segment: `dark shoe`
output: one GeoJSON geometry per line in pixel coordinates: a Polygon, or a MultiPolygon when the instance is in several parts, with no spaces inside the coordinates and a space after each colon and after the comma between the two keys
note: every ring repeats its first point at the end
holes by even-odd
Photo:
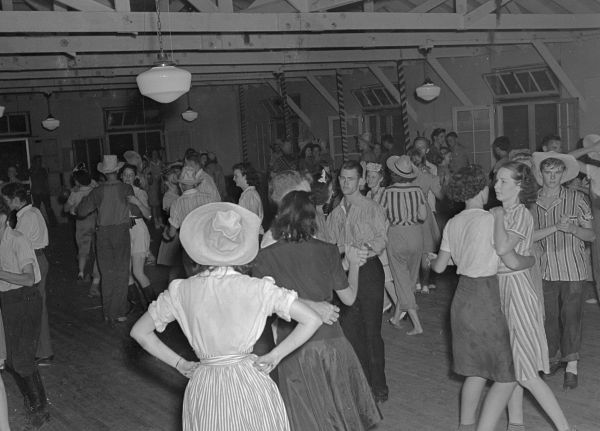
{"type": "Polygon", "coordinates": [[[570,389],[574,389],[577,388],[578,384],[578,375],[570,372],[565,372],[564,377],[563,388],[565,391],[570,389]]]}
{"type": "Polygon", "coordinates": [[[35,360],[39,367],[40,366],[47,366],[52,365],[52,362],[54,358],[54,355],[51,355],[47,357],[37,358],[35,360]]]}
{"type": "Polygon", "coordinates": [[[374,394],[374,396],[375,402],[379,404],[382,403],[386,402],[388,399],[388,394],[386,393],[377,393],[379,394],[374,394]]]}
{"type": "Polygon", "coordinates": [[[551,363],[550,363],[548,376],[552,376],[554,375],[560,370],[565,367],[565,364],[561,362],[553,362],[551,363]]]}

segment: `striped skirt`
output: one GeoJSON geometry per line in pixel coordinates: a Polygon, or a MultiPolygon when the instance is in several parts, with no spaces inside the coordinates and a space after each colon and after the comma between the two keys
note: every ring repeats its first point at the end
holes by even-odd
{"type": "Polygon", "coordinates": [[[223,358],[203,360],[188,383],[184,396],[182,420],[184,431],[289,431],[289,424],[284,404],[276,385],[271,378],[254,368],[252,358],[247,355],[232,356],[223,358]]]}
{"type": "Polygon", "coordinates": [[[516,379],[522,381],[539,376],[539,371],[549,373],[549,362],[547,341],[544,326],[544,305],[536,291],[530,270],[525,270],[510,273],[498,274],[502,310],[507,320],[508,325],[516,379]]]}

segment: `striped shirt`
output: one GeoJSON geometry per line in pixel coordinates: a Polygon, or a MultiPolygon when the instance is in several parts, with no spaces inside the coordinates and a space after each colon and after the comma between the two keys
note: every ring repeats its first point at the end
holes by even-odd
{"type": "Polygon", "coordinates": [[[182,193],[172,205],[170,211],[169,223],[178,230],[186,216],[193,210],[205,204],[219,201],[214,199],[214,195],[202,193],[196,189],[189,189],[182,193]]]}
{"type": "Polygon", "coordinates": [[[362,246],[367,244],[373,249],[374,254],[378,254],[385,249],[387,237],[386,217],[383,208],[378,204],[372,200],[360,195],[356,202],[348,207],[346,205],[346,198],[331,212],[327,219],[328,238],[330,242],[342,246],[347,245],[362,246]]]}
{"type": "Polygon", "coordinates": [[[245,208],[254,213],[262,220],[264,216],[264,212],[262,202],[259,194],[256,190],[254,186],[248,186],[242,193],[239,198],[238,205],[245,208]]]}
{"type": "MultiPolygon", "coordinates": [[[[539,241],[542,247],[542,253],[540,264],[543,279],[550,281],[578,281],[587,279],[588,271],[586,261],[584,241],[569,233],[559,231],[544,238],[539,241]]],[[[536,230],[552,226],[560,222],[563,216],[568,216],[571,222],[579,225],[592,221],[592,215],[590,205],[586,197],[578,191],[561,187],[558,197],[548,208],[544,207],[539,198],[532,211],[536,230]]]]}
{"type": "Polygon", "coordinates": [[[385,210],[389,220],[392,225],[410,226],[423,223],[426,218],[427,213],[425,197],[420,187],[411,183],[396,183],[386,188],[381,203],[385,210]]]}
{"type": "Polygon", "coordinates": [[[221,202],[221,197],[218,190],[214,180],[211,175],[206,172],[202,169],[197,172],[196,177],[200,182],[196,187],[197,190],[211,200],[210,202],[221,202]]]}

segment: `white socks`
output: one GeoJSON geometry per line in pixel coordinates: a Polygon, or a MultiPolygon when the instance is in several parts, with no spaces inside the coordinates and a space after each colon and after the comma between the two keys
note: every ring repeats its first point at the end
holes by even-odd
{"type": "Polygon", "coordinates": [[[573,374],[577,375],[578,371],[577,372],[577,367],[578,361],[576,360],[574,361],[569,361],[567,364],[566,368],[566,372],[569,372],[573,374]]]}

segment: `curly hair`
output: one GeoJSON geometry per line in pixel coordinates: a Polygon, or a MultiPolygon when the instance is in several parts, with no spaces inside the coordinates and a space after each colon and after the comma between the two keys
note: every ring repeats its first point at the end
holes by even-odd
{"type": "Polygon", "coordinates": [[[282,200],[276,217],[271,228],[275,240],[283,239],[287,241],[298,242],[310,239],[315,233],[317,228],[315,218],[315,207],[311,199],[309,192],[301,191],[292,191],[284,196],[282,200]]]}
{"type": "Polygon", "coordinates": [[[515,161],[509,161],[500,167],[511,171],[511,178],[519,183],[521,190],[519,194],[519,199],[521,203],[527,206],[536,202],[537,198],[537,192],[539,187],[530,167],[523,163],[515,161]]]}
{"type": "Polygon", "coordinates": [[[260,184],[260,174],[251,164],[247,163],[237,163],[232,167],[232,171],[240,170],[242,176],[246,176],[246,181],[249,186],[253,186],[258,188],[260,184]]]}
{"type": "Polygon", "coordinates": [[[488,177],[481,166],[473,164],[462,168],[460,170],[453,174],[446,189],[447,196],[452,200],[458,202],[464,202],[475,197],[479,193],[487,186],[489,182],[488,177]]]}

